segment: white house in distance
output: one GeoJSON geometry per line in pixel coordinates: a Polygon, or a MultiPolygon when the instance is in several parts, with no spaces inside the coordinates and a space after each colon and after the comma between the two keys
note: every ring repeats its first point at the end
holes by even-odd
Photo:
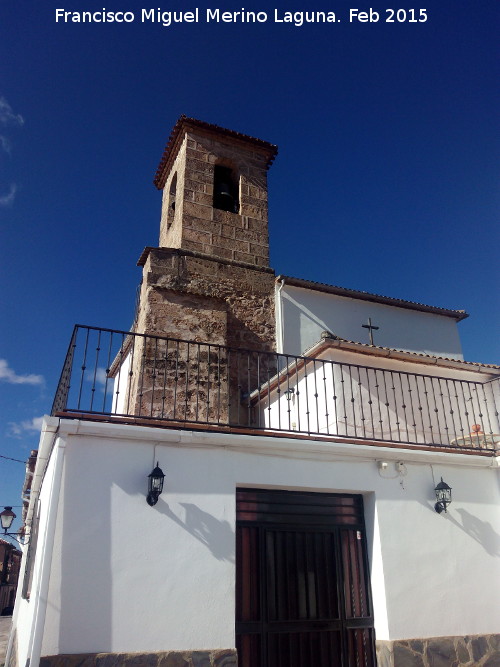
{"type": "Polygon", "coordinates": [[[28,535],[6,664],[13,667],[144,665],[206,667],[394,667],[500,666],[500,532],[498,471],[500,367],[463,361],[456,325],[467,313],[276,275],[269,265],[267,218],[267,172],[278,150],[270,143],[182,116],[173,129],[154,180],[163,195],[159,248],[146,247],[139,260],[143,273],[138,310],[130,332],[76,326],[65,359],[52,411],[43,424],[26,525],[28,535]]]}

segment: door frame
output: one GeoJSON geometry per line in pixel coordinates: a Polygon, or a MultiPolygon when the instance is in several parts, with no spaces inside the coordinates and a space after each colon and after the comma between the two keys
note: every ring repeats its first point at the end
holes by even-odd
{"type": "MultiPolygon", "coordinates": [[[[246,642],[245,654],[254,656],[252,662],[260,661],[259,667],[279,667],[269,664],[269,637],[278,633],[317,633],[324,632],[337,633],[340,638],[340,664],[344,667],[357,664],[367,667],[376,665],[374,621],[371,592],[363,498],[361,494],[350,494],[246,488],[236,488],[236,629],[237,645],[243,658],[242,645],[246,642]],[[336,617],[297,620],[281,622],[269,618],[270,612],[268,589],[269,572],[267,562],[269,533],[314,534],[330,535],[333,542],[335,584],[338,613],[336,617]],[[248,567],[249,559],[254,561],[252,565],[257,574],[243,574],[243,567],[248,567]],[[243,618],[250,614],[259,618],[243,618]],[[244,549],[250,550],[253,554],[245,554],[244,549]],[[256,548],[259,555],[256,561],[256,548]]],[[[247,665],[242,662],[240,667],[257,667],[253,664],[247,665]]],[[[332,667],[330,659],[327,664],[316,667],[332,667]]]]}

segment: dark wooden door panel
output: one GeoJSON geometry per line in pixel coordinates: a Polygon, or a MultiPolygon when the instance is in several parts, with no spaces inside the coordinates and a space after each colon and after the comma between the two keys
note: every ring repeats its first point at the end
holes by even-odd
{"type": "Polygon", "coordinates": [[[261,614],[261,602],[260,598],[261,592],[260,569],[260,533],[259,528],[252,526],[242,526],[237,530],[236,539],[236,557],[238,572],[236,594],[236,617],[240,622],[259,621],[261,614]]]}
{"type": "Polygon", "coordinates": [[[318,620],[339,619],[339,610],[336,572],[335,536],[330,532],[286,531],[265,529],[266,541],[266,582],[268,621],[318,620]]]}
{"type": "Polygon", "coordinates": [[[340,535],[342,554],[345,607],[345,615],[347,619],[370,617],[370,610],[368,606],[367,591],[370,589],[364,562],[364,543],[362,531],[357,530],[341,530],[340,535]]]}
{"type": "Polygon", "coordinates": [[[261,653],[262,647],[260,634],[237,634],[236,641],[236,645],[238,656],[238,662],[239,666],[263,667],[263,663],[261,661],[261,653]]]}
{"type": "Polygon", "coordinates": [[[362,501],[362,496],[255,490],[237,490],[236,583],[236,632],[240,667],[373,667],[375,663],[373,621],[371,610],[362,501]]]}
{"type": "Polygon", "coordinates": [[[341,667],[341,641],[340,632],[307,632],[285,633],[268,633],[268,665],[276,667],[319,667],[325,665],[329,667],[341,667]]]}
{"type": "Polygon", "coordinates": [[[373,667],[376,663],[374,647],[374,631],[370,628],[347,630],[347,656],[346,667],[373,667]]]}

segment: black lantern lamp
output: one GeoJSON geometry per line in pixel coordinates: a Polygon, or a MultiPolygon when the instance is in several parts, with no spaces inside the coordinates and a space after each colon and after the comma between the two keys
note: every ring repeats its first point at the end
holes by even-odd
{"type": "Polygon", "coordinates": [[[452,502],[451,493],[452,489],[448,484],[444,482],[441,476],[441,481],[436,485],[435,489],[436,499],[437,501],[434,507],[437,513],[447,512],[447,506],[452,502]]]}
{"type": "Polygon", "coordinates": [[[12,506],[4,506],[4,511],[0,513],[1,526],[4,531],[4,534],[8,534],[8,531],[11,526],[13,521],[16,517],[16,514],[12,510],[12,506]]]}
{"type": "Polygon", "coordinates": [[[12,506],[5,506],[3,511],[0,514],[0,524],[3,531],[3,536],[7,536],[11,538],[15,541],[22,546],[27,545],[29,541],[29,537],[24,534],[24,527],[20,529],[16,532],[8,532],[13,522],[17,515],[12,511],[12,506]]]}
{"type": "Polygon", "coordinates": [[[162,493],[164,480],[165,475],[159,466],[158,461],[156,466],[148,476],[148,494],[146,499],[148,504],[153,507],[157,502],[160,495],[162,493]]]}

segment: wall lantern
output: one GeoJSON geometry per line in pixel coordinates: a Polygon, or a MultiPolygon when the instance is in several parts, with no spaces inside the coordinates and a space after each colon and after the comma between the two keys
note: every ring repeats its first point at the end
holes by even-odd
{"type": "Polygon", "coordinates": [[[444,482],[441,476],[441,481],[436,485],[435,489],[436,499],[437,501],[434,507],[437,513],[447,512],[447,506],[452,502],[451,493],[452,489],[448,484],[444,482]]]}
{"type": "Polygon", "coordinates": [[[11,526],[13,521],[16,517],[16,514],[12,510],[12,506],[4,506],[4,511],[0,513],[1,526],[4,531],[4,534],[7,534],[7,532],[11,526]]]}
{"type": "Polygon", "coordinates": [[[146,499],[148,504],[153,507],[157,502],[160,495],[162,493],[164,480],[165,475],[159,466],[158,461],[156,466],[148,476],[148,494],[146,499]]]}

